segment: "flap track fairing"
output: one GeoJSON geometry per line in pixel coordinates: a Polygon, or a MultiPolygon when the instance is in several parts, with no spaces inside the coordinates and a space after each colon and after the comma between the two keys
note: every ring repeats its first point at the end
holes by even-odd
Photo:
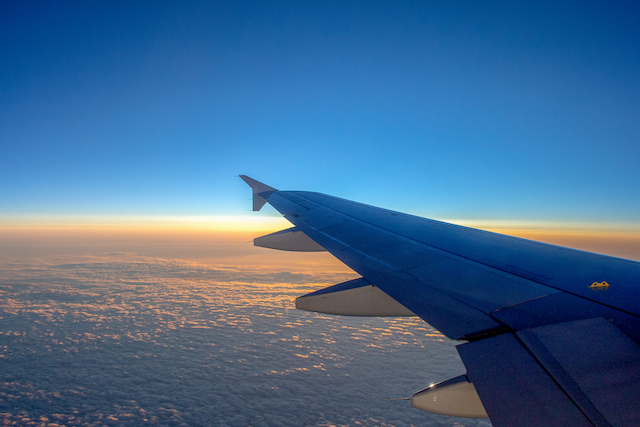
{"type": "Polygon", "coordinates": [[[274,233],[259,237],[254,239],[254,246],[263,247],[273,249],[289,251],[308,252],[315,252],[326,251],[323,247],[310,238],[303,232],[294,227],[288,229],[279,231],[274,233]]]}
{"type": "Polygon", "coordinates": [[[477,393],[474,385],[468,379],[467,375],[462,375],[454,378],[431,386],[414,394],[411,398],[412,406],[422,410],[438,414],[451,416],[471,418],[488,418],[486,411],[477,393]]]}
{"type": "Polygon", "coordinates": [[[359,278],[304,295],[296,299],[296,308],[304,310],[330,314],[373,317],[382,316],[415,316],[415,314],[380,289],[363,278],[359,278]]]}

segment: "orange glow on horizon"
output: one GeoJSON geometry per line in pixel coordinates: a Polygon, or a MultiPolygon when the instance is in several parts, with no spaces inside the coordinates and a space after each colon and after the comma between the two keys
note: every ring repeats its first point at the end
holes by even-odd
{"type": "Polygon", "coordinates": [[[30,229],[39,230],[106,230],[121,229],[182,231],[187,230],[197,230],[223,232],[259,231],[276,230],[291,227],[290,223],[282,217],[256,216],[63,216],[27,215],[25,216],[0,216],[0,230],[26,230],[30,229]]]}
{"type": "MultiPolygon", "coordinates": [[[[334,271],[350,271],[328,253],[292,253],[253,247],[252,242],[254,238],[293,226],[283,218],[254,215],[239,217],[21,217],[10,218],[0,216],[0,254],[27,253],[32,252],[44,257],[45,252],[56,253],[64,248],[74,254],[109,252],[127,252],[167,259],[180,259],[203,263],[259,266],[266,269],[286,267],[291,270],[318,269],[330,269],[334,271]]],[[[640,260],[640,228],[636,226],[597,224],[583,224],[456,221],[460,224],[503,234],[625,258],[640,260]]]]}
{"type": "Polygon", "coordinates": [[[253,238],[291,227],[290,223],[282,217],[249,217],[192,217],[187,221],[180,221],[176,218],[153,218],[147,221],[139,217],[105,221],[103,217],[72,221],[68,218],[44,221],[40,218],[31,217],[17,221],[0,221],[0,258],[17,259],[39,258],[55,264],[90,258],[97,260],[111,258],[129,259],[149,258],[184,261],[219,267],[258,269],[265,271],[315,272],[343,274],[349,279],[355,273],[328,253],[307,253],[278,251],[253,246],[253,238]]]}

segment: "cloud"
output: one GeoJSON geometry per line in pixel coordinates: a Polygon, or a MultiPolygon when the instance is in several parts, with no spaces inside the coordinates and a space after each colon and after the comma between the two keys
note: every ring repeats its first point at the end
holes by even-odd
{"type": "Polygon", "coordinates": [[[490,426],[487,420],[456,420],[415,410],[405,401],[389,401],[393,398],[405,397],[435,381],[443,380],[465,372],[452,343],[418,319],[374,319],[330,316],[294,310],[292,300],[298,295],[344,279],[335,275],[221,268],[184,262],[135,257],[106,258],[54,265],[34,261],[5,271],[0,279],[1,353],[3,368],[0,390],[0,420],[26,425],[33,422],[43,425],[151,425],[288,426],[315,425],[334,426],[437,425],[490,426]]]}

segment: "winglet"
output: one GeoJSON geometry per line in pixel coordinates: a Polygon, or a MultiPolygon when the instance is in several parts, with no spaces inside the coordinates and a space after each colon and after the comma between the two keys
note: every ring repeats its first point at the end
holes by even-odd
{"type": "Polygon", "coordinates": [[[278,190],[251,178],[245,175],[239,175],[252,189],[253,193],[253,211],[259,211],[264,205],[267,201],[259,194],[266,192],[278,191],[278,190]]]}

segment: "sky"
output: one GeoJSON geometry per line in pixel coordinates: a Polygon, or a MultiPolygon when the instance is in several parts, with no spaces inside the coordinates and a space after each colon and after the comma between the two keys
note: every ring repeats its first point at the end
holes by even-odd
{"type": "Polygon", "coordinates": [[[327,253],[285,253],[252,246],[254,237],[291,226],[267,205],[260,214],[251,212],[251,190],[237,175],[245,174],[278,189],[315,191],[409,213],[640,261],[640,7],[636,2],[312,1],[100,1],[30,2],[0,1],[0,360],[0,420],[21,425],[169,424],[367,426],[489,426],[489,421],[452,419],[411,409],[406,402],[388,401],[465,372],[453,344],[427,324],[410,319],[344,318],[294,310],[295,296],[354,278],[356,274],[327,253]]]}
{"type": "Polygon", "coordinates": [[[637,227],[640,216],[640,26],[640,7],[634,2],[518,2],[252,1],[178,2],[157,1],[35,2],[5,1],[0,5],[0,221],[5,222],[109,222],[135,217],[139,223],[170,218],[174,222],[192,218],[242,217],[250,215],[249,189],[236,175],[246,174],[278,189],[315,191],[437,219],[597,224],[637,227]]]}

